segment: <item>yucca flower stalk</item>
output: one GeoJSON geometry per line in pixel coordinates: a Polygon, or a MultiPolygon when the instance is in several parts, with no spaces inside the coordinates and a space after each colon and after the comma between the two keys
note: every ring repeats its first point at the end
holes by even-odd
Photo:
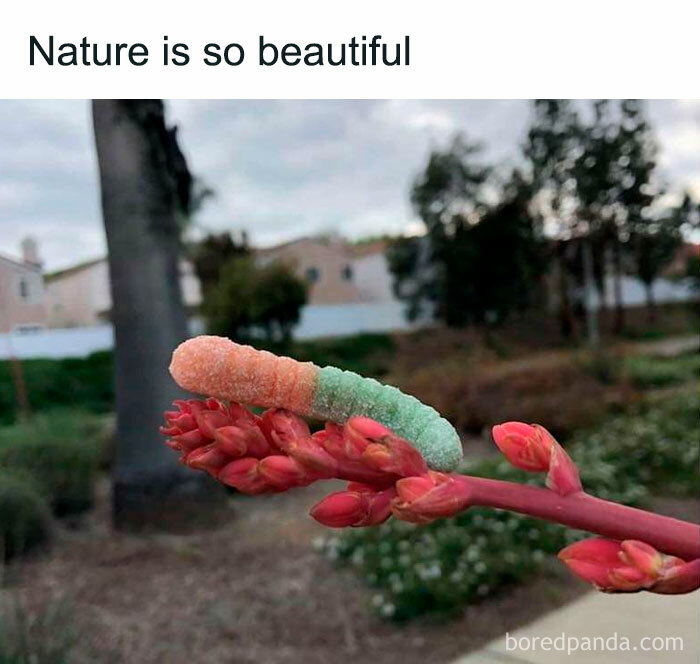
{"type": "Polygon", "coordinates": [[[525,471],[546,473],[546,488],[429,469],[423,457],[412,445],[381,424],[367,417],[351,417],[343,426],[330,422],[313,435],[304,419],[289,411],[272,407],[259,416],[239,404],[212,399],[175,401],[176,409],[165,413],[166,426],[160,429],[167,438],[166,444],[179,453],[181,462],[194,469],[205,471],[225,484],[247,494],[275,493],[333,478],[347,481],[346,489],[328,495],[311,509],[311,516],[325,526],[335,528],[379,525],[392,516],[418,525],[454,515],[472,506],[485,506],[513,511],[601,535],[566,547],[558,556],[575,575],[606,592],[633,592],[642,590],[669,594],[689,592],[700,587],[700,526],[596,498],[584,492],[575,463],[550,433],[541,426],[510,422],[493,427],[493,440],[511,464],[525,471]]]}

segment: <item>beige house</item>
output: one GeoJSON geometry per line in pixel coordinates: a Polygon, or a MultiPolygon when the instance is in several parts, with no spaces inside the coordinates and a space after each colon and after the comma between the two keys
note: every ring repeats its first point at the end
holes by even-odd
{"type": "Polygon", "coordinates": [[[308,305],[340,304],[384,300],[393,298],[391,290],[391,280],[384,255],[385,247],[384,243],[373,243],[358,247],[351,246],[337,236],[322,236],[320,237],[305,237],[272,248],[259,250],[256,255],[262,265],[276,260],[289,264],[300,278],[305,279],[309,285],[308,305]]]}
{"type": "MultiPolygon", "coordinates": [[[[46,275],[47,307],[48,326],[54,328],[85,327],[103,324],[109,321],[111,309],[110,281],[107,258],[100,258],[46,275]]],[[[186,307],[195,311],[201,302],[200,284],[189,261],[182,261],[180,265],[181,277],[181,286],[186,307]]]]}
{"type": "MultiPolygon", "coordinates": [[[[278,261],[292,265],[297,275],[309,283],[309,305],[341,305],[345,304],[394,301],[391,285],[391,277],[385,257],[386,244],[381,241],[352,246],[337,236],[322,237],[306,237],[274,247],[257,251],[255,255],[260,265],[278,261]]],[[[47,326],[54,328],[87,327],[108,323],[111,304],[107,258],[100,258],[45,275],[47,326]]],[[[190,262],[183,259],[180,264],[183,295],[189,313],[195,315],[201,302],[201,290],[199,281],[190,262]]]]}
{"type": "Polygon", "coordinates": [[[28,332],[40,330],[46,326],[45,293],[41,262],[38,255],[36,242],[31,238],[26,238],[22,243],[22,259],[16,259],[0,255],[0,333],[15,332],[28,332]]]}

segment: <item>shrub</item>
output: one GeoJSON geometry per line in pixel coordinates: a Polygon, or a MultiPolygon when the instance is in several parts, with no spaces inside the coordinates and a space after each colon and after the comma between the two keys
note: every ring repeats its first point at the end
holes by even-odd
{"type": "Polygon", "coordinates": [[[395,348],[395,343],[392,337],[386,334],[371,334],[367,333],[347,337],[301,342],[296,343],[293,350],[295,358],[301,361],[311,361],[320,366],[332,365],[345,370],[353,371],[365,376],[380,376],[386,373],[395,348]]]}
{"type": "MultiPolygon", "coordinates": [[[[22,368],[32,410],[37,413],[63,406],[77,406],[91,412],[98,413],[109,412],[113,407],[114,396],[113,383],[113,354],[109,352],[98,352],[83,358],[49,359],[35,359],[22,361],[22,368]]],[[[0,363],[0,423],[12,423],[15,418],[15,399],[9,362],[4,361],[0,363]]]]}
{"type": "Polygon", "coordinates": [[[49,511],[46,502],[31,476],[26,473],[16,472],[0,469],[0,561],[8,561],[14,557],[24,553],[47,540],[49,533],[49,511]]]}
{"type": "Polygon", "coordinates": [[[54,513],[61,516],[86,510],[92,504],[94,479],[100,459],[104,433],[104,419],[83,411],[67,410],[56,411],[36,416],[28,423],[14,425],[0,429],[0,468],[25,471],[33,476],[50,503],[54,513]]]}
{"type": "Polygon", "coordinates": [[[625,358],[625,371],[630,381],[639,388],[658,388],[683,383],[700,376],[700,354],[694,353],[671,358],[647,356],[636,356],[625,358]]]}
{"type": "Polygon", "coordinates": [[[696,384],[691,384],[688,388],[651,403],[644,404],[635,412],[617,416],[607,420],[593,432],[581,433],[574,438],[576,449],[584,456],[606,464],[615,469],[616,477],[625,477],[628,482],[648,487],[658,494],[691,497],[696,497],[700,492],[700,479],[697,471],[700,460],[700,441],[698,433],[698,413],[700,409],[700,395],[696,384]]]}
{"type": "Polygon", "coordinates": [[[478,432],[497,421],[516,420],[528,422],[544,422],[555,435],[563,437],[582,427],[592,426],[611,409],[619,408],[634,400],[636,394],[623,384],[611,384],[608,371],[603,376],[598,365],[592,366],[585,356],[579,359],[570,355],[552,353],[496,364],[470,363],[469,358],[463,357],[458,361],[444,361],[414,372],[399,382],[402,389],[434,407],[460,430],[478,432]]]}

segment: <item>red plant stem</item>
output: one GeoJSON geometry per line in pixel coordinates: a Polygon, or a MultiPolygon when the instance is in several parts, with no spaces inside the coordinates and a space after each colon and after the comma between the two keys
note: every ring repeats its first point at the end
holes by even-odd
{"type": "Polygon", "coordinates": [[[700,526],[673,518],[656,514],[596,498],[582,491],[563,496],[547,489],[505,481],[460,475],[453,475],[455,480],[467,485],[470,495],[470,505],[486,506],[508,510],[558,523],[618,540],[632,539],[644,541],[662,552],[677,556],[688,561],[700,557],[700,526]]]}

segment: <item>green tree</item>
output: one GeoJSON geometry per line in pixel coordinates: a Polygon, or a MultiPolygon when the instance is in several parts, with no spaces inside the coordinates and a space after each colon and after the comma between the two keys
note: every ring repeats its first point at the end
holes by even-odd
{"type": "Polygon", "coordinates": [[[656,214],[649,212],[645,213],[634,225],[630,239],[630,246],[637,276],[644,283],[646,294],[646,302],[649,322],[653,322],[656,317],[656,309],[653,294],[653,283],[661,274],[664,268],[670,263],[683,240],[681,230],[683,222],[682,207],[666,210],[656,214]]]}
{"type": "Polygon", "coordinates": [[[575,108],[569,100],[534,100],[532,108],[533,115],[523,148],[523,153],[528,166],[529,176],[532,182],[533,204],[539,217],[551,227],[550,233],[559,241],[556,247],[558,299],[561,331],[564,336],[577,336],[577,330],[571,296],[573,288],[571,269],[571,247],[567,242],[578,234],[580,221],[575,212],[575,185],[574,170],[580,150],[580,122],[575,108]]]}
{"type": "Polygon", "coordinates": [[[210,332],[243,341],[249,341],[261,335],[269,341],[286,343],[290,339],[293,328],[299,321],[301,309],[306,302],[307,290],[306,283],[299,279],[287,265],[273,262],[265,266],[258,266],[252,257],[232,258],[222,268],[219,280],[207,294],[203,304],[203,312],[210,332]]]}
{"type": "Polygon", "coordinates": [[[233,258],[245,256],[250,253],[246,232],[241,233],[240,239],[235,238],[229,231],[221,233],[210,233],[190,247],[190,253],[196,273],[200,281],[203,293],[208,293],[217,283],[224,265],[233,258]]]}
{"type": "Polygon", "coordinates": [[[499,187],[489,179],[490,169],[478,162],[479,147],[458,136],[446,150],[433,152],[424,171],[417,178],[412,191],[412,202],[427,227],[426,237],[401,239],[393,244],[388,253],[389,264],[394,276],[397,295],[406,301],[408,319],[427,313],[451,326],[501,321],[512,311],[524,308],[531,302],[531,293],[543,264],[538,225],[528,210],[529,190],[518,173],[499,187]]]}
{"type": "Polygon", "coordinates": [[[410,274],[399,272],[398,289],[409,288],[409,313],[429,309],[434,317],[452,326],[465,325],[471,317],[465,298],[470,286],[467,282],[468,269],[465,263],[470,251],[466,239],[469,227],[478,222],[485,208],[484,187],[491,169],[478,161],[481,147],[457,135],[446,151],[434,150],[430,156],[426,168],[417,178],[411,192],[411,202],[427,228],[427,242],[411,245],[410,241],[404,242],[389,263],[397,267],[406,267],[406,258],[417,252],[414,272],[410,274]]]}

